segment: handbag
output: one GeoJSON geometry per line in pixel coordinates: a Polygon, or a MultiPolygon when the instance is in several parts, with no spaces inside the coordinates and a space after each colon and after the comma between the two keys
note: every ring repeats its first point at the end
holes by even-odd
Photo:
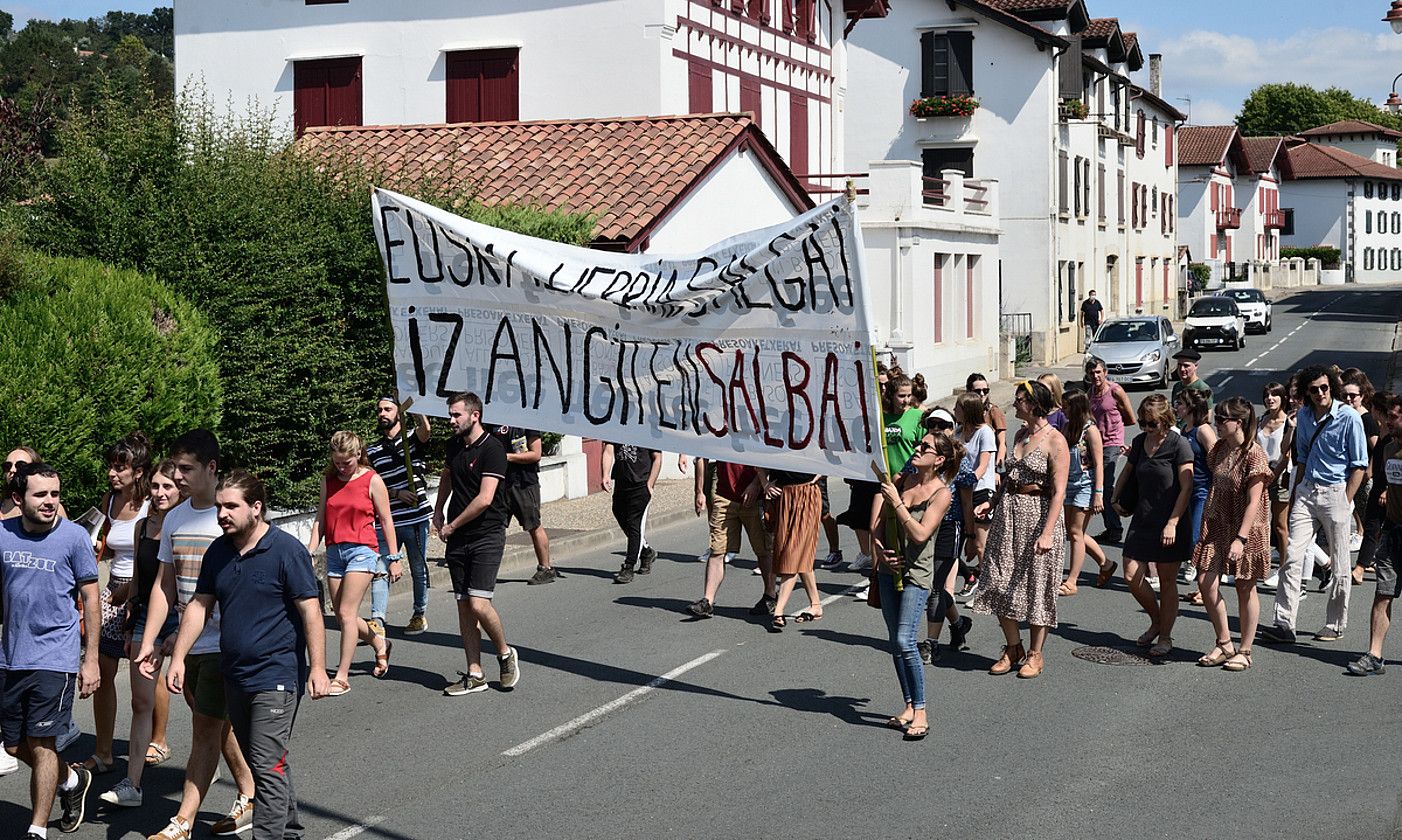
{"type": "MultiPolygon", "coordinates": [[[[1139,487],[1134,462],[1129,460],[1126,465],[1125,480],[1119,491],[1111,501],[1111,505],[1132,512],[1137,508],[1139,498],[1139,487]]],[[[1142,456],[1143,448],[1142,443],[1137,439],[1131,447],[1138,446],[1142,456]]]]}

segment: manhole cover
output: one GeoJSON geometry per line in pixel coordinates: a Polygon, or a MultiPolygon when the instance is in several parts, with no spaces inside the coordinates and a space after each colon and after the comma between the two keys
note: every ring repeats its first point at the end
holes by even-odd
{"type": "Polygon", "coordinates": [[[1084,646],[1073,650],[1072,655],[1083,660],[1098,664],[1121,666],[1151,665],[1155,664],[1153,660],[1129,651],[1117,648],[1102,646],[1084,646]]]}

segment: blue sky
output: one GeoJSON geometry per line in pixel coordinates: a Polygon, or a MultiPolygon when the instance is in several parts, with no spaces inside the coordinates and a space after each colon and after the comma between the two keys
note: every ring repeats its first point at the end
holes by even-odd
{"type": "MultiPolygon", "coordinates": [[[[1380,103],[1386,96],[1393,77],[1402,70],[1402,35],[1395,35],[1381,20],[1390,3],[1386,0],[1085,0],[1093,17],[1118,17],[1123,27],[1139,33],[1142,50],[1164,54],[1164,95],[1199,124],[1229,123],[1250,90],[1262,82],[1293,81],[1324,87],[1338,85],[1380,103]]],[[[17,25],[30,18],[91,17],[112,9],[147,12],[158,3],[115,0],[0,0],[0,8],[15,15],[17,25]]],[[[931,0],[893,0],[898,3],[927,2],[931,0]]]]}

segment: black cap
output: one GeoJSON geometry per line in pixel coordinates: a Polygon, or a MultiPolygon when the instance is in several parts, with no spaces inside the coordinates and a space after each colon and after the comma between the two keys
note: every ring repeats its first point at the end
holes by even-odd
{"type": "Polygon", "coordinates": [[[1202,357],[1200,352],[1194,349],[1182,349],[1171,358],[1178,360],[1188,360],[1196,362],[1201,360],[1202,357]]]}

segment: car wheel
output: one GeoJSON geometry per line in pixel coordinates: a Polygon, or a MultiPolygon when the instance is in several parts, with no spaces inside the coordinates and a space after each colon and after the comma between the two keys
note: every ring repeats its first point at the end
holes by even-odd
{"type": "Polygon", "coordinates": [[[1267,316],[1265,323],[1265,331],[1268,335],[1272,330],[1272,320],[1270,316],[1267,316]]]}
{"type": "Polygon", "coordinates": [[[1239,350],[1246,348],[1246,340],[1245,333],[1244,329],[1242,333],[1239,337],[1236,349],[1239,350]]]}

